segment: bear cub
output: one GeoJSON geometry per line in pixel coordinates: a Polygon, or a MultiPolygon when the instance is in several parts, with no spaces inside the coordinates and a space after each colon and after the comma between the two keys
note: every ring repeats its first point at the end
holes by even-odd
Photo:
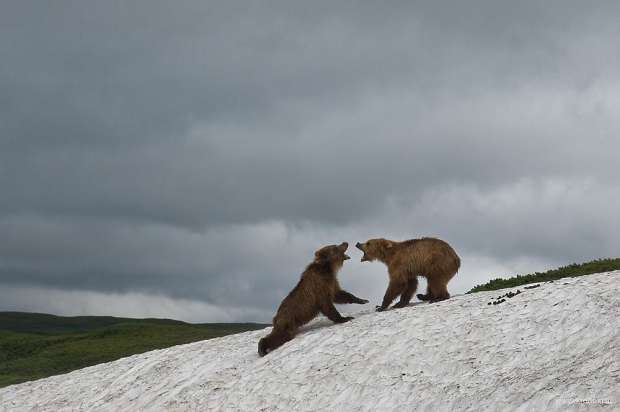
{"type": "Polygon", "coordinates": [[[428,282],[427,294],[417,294],[418,299],[434,302],[450,298],[447,288],[447,284],[460,268],[460,258],[448,243],[440,239],[426,237],[399,242],[382,238],[369,240],[364,243],[357,243],[356,247],[364,253],[361,262],[378,260],[388,266],[389,284],[384,296],[381,306],[377,306],[377,311],[386,310],[396,297],[400,295],[400,301],[394,305],[394,308],[400,308],[408,305],[417,288],[418,283],[417,276],[425,276],[428,282]]]}
{"type": "Polygon", "coordinates": [[[273,320],[273,328],[270,334],[260,340],[258,346],[258,355],[263,356],[277,348],[294,337],[298,328],[307,323],[321,313],[335,323],[344,323],[354,318],[344,317],[335,308],[334,303],[343,304],[347,303],[366,304],[369,300],[361,299],[341,289],[336,276],[346,260],[351,258],[344,253],[348,247],[348,243],[344,242],[342,244],[325,246],[315,252],[315,259],[304,271],[299,282],[282,302],[273,320]]]}

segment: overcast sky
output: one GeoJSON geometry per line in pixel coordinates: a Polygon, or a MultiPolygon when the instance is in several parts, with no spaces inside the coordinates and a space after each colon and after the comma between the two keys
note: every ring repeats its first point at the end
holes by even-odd
{"type": "MultiPolygon", "coordinates": [[[[620,2],[546,1],[391,2],[187,1],[16,1],[3,1],[0,16],[0,310],[40,311],[66,315],[158,316],[193,321],[268,321],[320,246],[347,241],[351,244],[373,237],[403,239],[434,235],[450,242],[462,258],[462,268],[448,287],[454,295],[495,277],[545,269],[564,264],[620,255],[619,183],[620,123],[620,2]]],[[[348,260],[338,278],[350,292],[378,304],[387,284],[386,268],[379,263],[359,263],[360,253],[351,246],[348,260]]]]}

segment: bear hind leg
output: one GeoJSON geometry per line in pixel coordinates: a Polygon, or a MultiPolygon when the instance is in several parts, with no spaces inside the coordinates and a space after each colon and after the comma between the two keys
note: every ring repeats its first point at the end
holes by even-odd
{"type": "Polygon", "coordinates": [[[260,340],[258,346],[258,354],[262,357],[281,346],[285,343],[293,339],[294,334],[289,331],[279,331],[274,329],[269,335],[261,339],[260,340]]]}
{"type": "Polygon", "coordinates": [[[446,282],[442,279],[432,278],[434,279],[429,279],[429,286],[431,294],[429,301],[431,303],[442,301],[451,298],[447,288],[446,282]]]}
{"type": "Polygon", "coordinates": [[[431,290],[429,285],[427,283],[427,287],[426,294],[418,294],[416,295],[419,300],[424,301],[428,301],[432,299],[432,295],[431,290]]]}

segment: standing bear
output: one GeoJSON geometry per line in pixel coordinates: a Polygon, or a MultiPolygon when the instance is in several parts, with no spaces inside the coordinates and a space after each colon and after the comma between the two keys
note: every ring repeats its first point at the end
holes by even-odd
{"type": "Polygon", "coordinates": [[[293,338],[298,328],[311,320],[321,313],[335,323],[344,323],[354,318],[344,317],[335,308],[334,303],[343,304],[349,303],[366,304],[368,300],[361,299],[341,289],[336,276],[346,260],[351,258],[344,253],[348,247],[348,243],[344,242],[342,244],[325,246],[315,252],[315,259],[304,271],[299,282],[282,302],[273,320],[273,328],[270,334],[260,340],[258,346],[258,355],[263,356],[282,345],[293,338]]]}
{"type": "Polygon", "coordinates": [[[440,239],[425,237],[400,242],[384,239],[371,239],[364,243],[357,243],[356,247],[364,253],[361,262],[379,260],[388,267],[389,283],[381,306],[376,307],[378,312],[386,309],[399,294],[400,300],[393,308],[401,308],[407,306],[416,290],[418,283],[417,276],[423,276],[427,278],[428,286],[426,295],[418,294],[419,299],[434,302],[450,298],[446,285],[457,272],[460,266],[460,258],[448,243],[440,239]]]}

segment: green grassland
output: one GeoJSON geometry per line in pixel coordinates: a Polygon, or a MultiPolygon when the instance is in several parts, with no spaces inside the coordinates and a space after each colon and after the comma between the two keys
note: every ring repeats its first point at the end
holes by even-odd
{"type": "Polygon", "coordinates": [[[61,317],[43,314],[12,312],[0,312],[0,387],[63,373],[89,366],[156,349],[263,328],[269,325],[250,323],[191,324],[167,319],[139,319],[104,317],[61,317]]]}
{"type": "Polygon", "coordinates": [[[531,283],[551,281],[567,277],[574,277],[616,270],[620,270],[620,258],[611,258],[609,259],[599,259],[580,264],[573,263],[573,264],[544,272],[536,272],[531,274],[514,276],[506,279],[498,278],[492,280],[484,284],[476,286],[466,293],[471,293],[483,291],[489,291],[518,286],[531,283]]]}

